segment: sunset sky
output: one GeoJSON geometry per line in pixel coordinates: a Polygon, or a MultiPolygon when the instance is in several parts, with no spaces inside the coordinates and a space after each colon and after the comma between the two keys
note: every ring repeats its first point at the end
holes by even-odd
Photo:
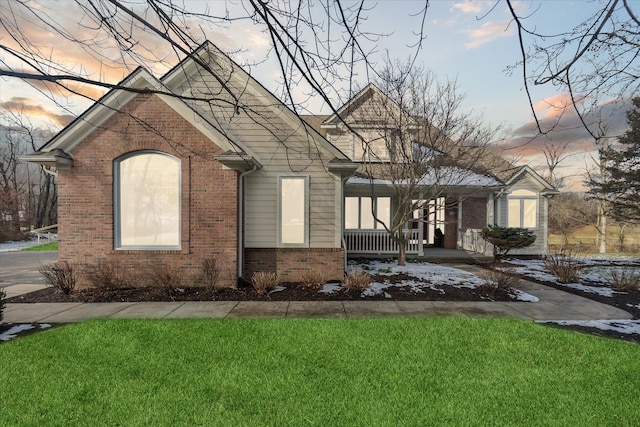
{"type": "MultiPolygon", "coordinates": [[[[502,144],[508,157],[522,157],[522,161],[541,171],[545,161],[541,151],[545,144],[569,144],[565,154],[570,155],[561,165],[558,173],[567,177],[568,189],[579,190],[584,170],[590,163],[589,154],[595,147],[580,127],[574,114],[561,108],[569,98],[551,86],[532,87],[533,102],[544,127],[559,118],[563,131],[536,138],[532,115],[523,85],[521,68],[507,74],[506,69],[520,60],[519,41],[505,2],[489,1],[431,1],[425,24],[426,38],[417,60],[418,64],[432,71],[441,79],[456,78],[461,91],[467,94],[464,107],[482,115],[489,124],[502,126],[502,144]]],[[[79,95],[64,97],[52,86],[2,77],[0,81],[0,109],[25,112],[38,125],[63,126],[85,109],[105,91],[101,88],[76,85],[79,95]],[[55,97],[55,103],[44,94],[55,97]]],[[[27,39],[45,53],[75,72],[111,83],[117,83],[138,65],[132,61],[122,64],[119,55],[113,53],[113,61],[98,59],[91,50],[70,42],[60,35],[42,30],[38,21],[15,2],[0,2],[0,16],[18,16],[22,20],[21,31],[27,39]]],[[[414,32],[420,28],[422,1],[381,1],[370,3],[364,28],[374,33],[389,34],[371,43],[374,57],[380,60],[388,53],[389,57],[406,60],[413,50],[409,47],[418,40],[414,32]]],[[[241,64],[251,63],[249,70],[254,77],[274,93],[278,93],[280,82],[275,76],[277,68],[272,58],[264,62],[270,43],[268,36],[249,20],[240,20],[221,26],[209,26],[200,32],[200,42],[206,37],[241,64]]],[[[584,1],[558,1],[523,1],[514,3],[520,16],[526,16],[526,25],[540,33],[553,34],[569,30],[596,11],[601,4],[584,1]]],[[[77,38],[94,41],[101,48],[109,43],[99,37],[76,2],[42,0],[28,5],[33,8],[46,11],[47,15],[77,38]]],[[[146,64],[155,75],[160,76],[177,60],[170,55],[161,53],[161,44],[152,34],[133,31],[140,42],[138,49],[142,57],[160,57],[165,63],[146,64]]],[[[232,1],[185,1],[190,11],[210,11],[218,15],[242,13],[242,5],[232,1]]],[[[609,135],[619,135],[626,127],[624,112],[609,107],[604,99],[605,111],[612,110],[612,116],[608,119],[609,135]]],[[[16,67],[16,61],[5,51],[0,51],[0,68],[16,67]]],[[[326,106],[314,98],[307,106],[309,113],[328,113],[326,106]]],[[[4,27],[0,27],[0,44],[16,46],[7,35],[4,27]]],[[[367,84],[363,75],[362,84],[367,84]]]]}

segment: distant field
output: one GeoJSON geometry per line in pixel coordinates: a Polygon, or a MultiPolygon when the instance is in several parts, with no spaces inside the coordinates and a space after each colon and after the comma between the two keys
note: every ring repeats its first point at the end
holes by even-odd
{"type": "MultiPolygon", "coordinates": [[[[617,252],[640,253],[640,227],[626,227],[624,230],[624,249],[620,251],[620,227],[616,226],[607,227],[607,252],[617,252]]],[[[592,226],[584,226],[574,229],[568,236],[568,242],[570,246],[573,246],[582,251],[596,251],[596,229],[592,226]]],[[[563,245],[565,237],[561,234],[550,234],[548,242],[551,248],[557,245],[563,245]]]]}

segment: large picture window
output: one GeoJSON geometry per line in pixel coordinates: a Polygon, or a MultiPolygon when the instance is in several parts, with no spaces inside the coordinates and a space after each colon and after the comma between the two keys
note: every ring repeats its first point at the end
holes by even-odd
{"type": "Polygon", "coordinates": [[[538,197],[535,192],[527,190],[515,190],[508,197],[508,227],[529,228],[537,228],[538,204],[538,197]]]}
{"type": "Polygon", "coordinates": [[[377,219],[388,226],[390,225],[391,211],[391,201],[390,197],[379,197],[375,198],[367,197],[345,197],[345,229],[384,229],[384,226],[375,219],[373,213],[375,209],[377,219]]]}
{"type": "Polygon", "coordinates": [[[309,209],[308,190],[308,177],[304,176],[298,177],[280,177],[279,182],[279,244],[283,246],[308,246],[308,213],[309,209]]]}
{"type": "Polygon", "coordinates": [[[180,249],[181,161],[174,157],[160,152],[142,151],[119,157],[114,163],[114,217],[115,249],[162,250],[180,249]]]}

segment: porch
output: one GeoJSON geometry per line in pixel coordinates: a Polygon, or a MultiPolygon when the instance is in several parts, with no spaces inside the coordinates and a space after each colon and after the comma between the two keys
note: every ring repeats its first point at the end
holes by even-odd
{"type": "MultiPolygon", "coordinates": [[[[456,249],[450,249],[435,247],[422,238],[422,229],[404,229],[403,231],[409,238],[406,254],[410,257],[423,257],[428,260],[447,262],[457,261],[490,260],[487,243],[480,235],[480,229],[462,229],[458,230],[456,249]]],[[[362,256],[366,257],[393,256],[398,254],[398,245],[385,230],[344,230],[344,242],[346,253],[348,257],[362,256]]]]}

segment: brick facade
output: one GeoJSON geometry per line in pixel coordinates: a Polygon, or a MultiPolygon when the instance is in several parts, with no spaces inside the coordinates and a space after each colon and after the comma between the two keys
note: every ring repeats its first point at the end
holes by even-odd
{"type": "Polygon", "coordinates": [[[254,272],[260,271],[277,272],[283,281],[299,281],[305,271],[316,269],[324,273],[328,280],[342,280],[344,275],[344,250],[340,248],[244,248],[244,279],[249,280],[254,272]]]}
{"type": "Polygon", "coordinates": [[[487,198],[477,198],[467,198],[462,201],[462,229],[481,229],[487,226],[487,198]]]}
{"type": "Polygon", "coordinates": [[[141,271],[146,266],[170,265],[185,273],[184,277],[198,273],[204,258],[215,258],[222,269],[218,284],[226,286],[235,286],[237,281],[237,172],[224,169],[213,157],[223,151],[155,95],[140,94],[70,151],[75,161],[71,170],[59,170],[59,260],[82,264],[94,264],[107,260],[133,271],[141,271]],[[138,150],[155,150],[175,156],[181,160],[181,249],[172,251],[114,250],[113,183],[113,159],[138,150]]]}

